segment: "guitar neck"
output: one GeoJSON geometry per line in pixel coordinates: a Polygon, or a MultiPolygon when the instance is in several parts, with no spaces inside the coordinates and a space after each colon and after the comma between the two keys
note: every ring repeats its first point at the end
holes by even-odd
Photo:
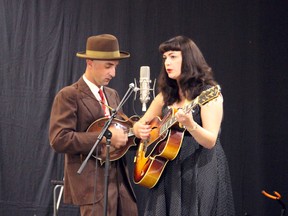
{"type": "MultiPolygon", "coordinates": [[[[167,119],[164,124],[163,123],[160,129],[160,133],[161,135],[163,134],[174,125],[179,121],[176,120],[175,113],[173,112],[170,118],[167,119]]],[[[188,113],[197,105],[198,97],[196,98],[190,102],[190,103],[183,107],[183,110],[186,115],[188,113]]]]}

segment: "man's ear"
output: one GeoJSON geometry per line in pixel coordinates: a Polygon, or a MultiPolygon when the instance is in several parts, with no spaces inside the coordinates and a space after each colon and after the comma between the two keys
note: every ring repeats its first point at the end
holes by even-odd
{"type": "Polygon", "coordinates": [[[86,59],[87,66],[92,67],[93,60],[90,59],[86,59]]]}

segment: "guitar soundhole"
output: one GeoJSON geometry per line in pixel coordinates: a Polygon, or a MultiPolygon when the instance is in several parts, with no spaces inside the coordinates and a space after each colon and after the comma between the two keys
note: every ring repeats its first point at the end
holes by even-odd
{"type": "Polygon", "coordinates": [[[166,142],[162,142],[157,146],[156,151],[157,149],[157,154],[160,154],[164,149],[166,145],[166,142]]]}

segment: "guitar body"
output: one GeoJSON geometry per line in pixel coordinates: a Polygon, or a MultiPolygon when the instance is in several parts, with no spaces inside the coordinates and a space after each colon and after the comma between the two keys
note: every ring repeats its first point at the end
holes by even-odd
{"type": "Polygon", "coordinates": [[[175,159],[181,147],[182,142],[184,134],[184,131],[174,130],[167,130],[164,134],[160,134],[160,130],[159,126],[162,124],[158,116],[152,120],[150,124],[152,128],[150,135],[149,141],[141,141],[135,158],[134,182],[148,188],[154,187],[158,181],[168,161],[175,159]]]}
{"type": "MultiPolygon", "coordinates": [[[[109,128],[113,127],[119,129],[126,131],[127,131],[128,135],[128,140],[127,145],[121,148],[117,149],[112,146],[110,146],[110,161],[114,161],[119,159],[128,151],[130,147],[135,146],[136,146],[134,134],[130,132],[130,130],[133,126],[134,122],[138,121],[140,117],[136,116],[132,116],[127,120],[126,121],[118,119],[113,119],[111,124],[109,128]]],[[[109,118],[105,117],[97,120],[92,123],[89,127],[86,132],[96,132],[100,133],[105,124],[108,120],[108,119],[109,118]]],[[[105,162],[106,156],[100,156],[96,157],[95,155],[91,155],[96,159],[100,160],[101,164],[105,162]]]]}
{"type": "MultiPolygon", "coordinates": [[[[145,157],[148,157],[152,155],[157,155],[165,157],[168,159],[172,160],[176,157],[179,150],[178,147],[181,142],[181,140],[177,140],[179,137],[178,133],[175,132],[177,131],[173,131],[167,130],[161,131],[163,123],[165,123],[166,119],[168,119],[177,112],[176,111],[175,109],[170,109],[167,115],[161,120],[158,116],[152,119],[150,123],[148,124],[150,125],[152,130],[151,129],[149,140],[145,142],[145,157]],[[172,150],[178,150],[177,152],[171,152],[169,151],[174,151],[172,150]]],[[[179,128],[176,124],[175,127],[176,129],[180,129],[179,128]]]]}
{"type": "Polygon", "coordinates": [[[135,183],[145,187],[150,188],[154,187],[157,183],[168,161],[168,159],[156,156],[154,157],[145,157],[144,152],[139,151],[137,154],[137,161],[135,162],[134,177],[134,181],[135,183]]]}

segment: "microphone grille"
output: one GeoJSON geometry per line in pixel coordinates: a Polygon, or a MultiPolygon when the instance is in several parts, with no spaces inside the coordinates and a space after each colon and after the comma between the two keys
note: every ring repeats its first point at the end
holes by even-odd
{"type": "Polygon", "coordinates": [[[150,67],[148,66],[141,66],[140,69],[140,79],[150,79],[150,67]]]}

